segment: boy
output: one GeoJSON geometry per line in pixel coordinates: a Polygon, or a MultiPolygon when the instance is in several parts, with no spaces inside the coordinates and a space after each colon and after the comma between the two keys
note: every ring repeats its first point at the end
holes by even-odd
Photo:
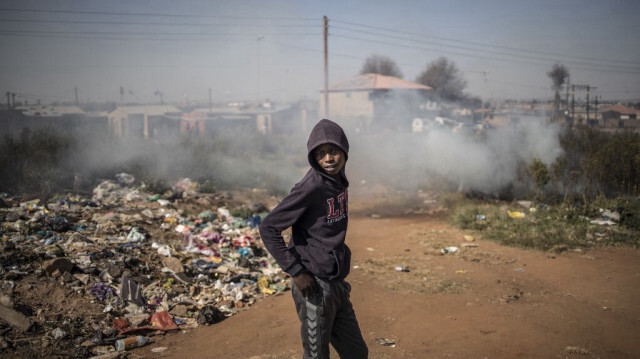
{"type": "Polygon", "coordinates": [[[268,216],[261,222],[260,233],[264,244],[283,270],[292,276],[292,294],[301,324],[301,333],[305,359],[318,358],[329,359],[329,342],[333,345],[341,358],[359,359],[368,357],[368,349],[363,339],[349,298],[350,286],[344,279],[349,274],[351,253],[345,242],[348,214],[348,183],[345,172],[349,146],[345,133],[339,125],[324,118],[312,129],[307,143],[308,157],[311,168],[303,178],[268,216]],[[281,232],[288,227],[292,227],[292,238],[286,246],[281,232]]]}

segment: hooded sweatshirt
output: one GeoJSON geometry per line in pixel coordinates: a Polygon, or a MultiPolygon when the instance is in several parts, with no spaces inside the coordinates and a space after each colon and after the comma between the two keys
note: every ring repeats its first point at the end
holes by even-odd
{"type": "Polygon", "coordinates": [[[324,118],[312,129],[307,144],[308,158],[311,168],[302,179],[293,187],[291,191],[262,222],[260,229],[261,237],[267,249],[283,270],[293,276],[305,269],[317,277],[329,280],[342,280],[349,274],[351,251],[344,243],[347,229],[348,213],[348,183],[343,166],[340,173],[342,181],[338,181],[331,177],[318,165],[313,156],[313,150],[322,144],[331,143],[341,148],[347,158],[349,146],[345,133],[339,125],[324,118]],[[292,237],[287,246],[283,240],[282,230],[292,227],[292,237]]]}

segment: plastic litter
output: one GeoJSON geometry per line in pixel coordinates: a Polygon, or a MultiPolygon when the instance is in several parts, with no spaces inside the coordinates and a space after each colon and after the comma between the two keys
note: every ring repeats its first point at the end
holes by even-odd
{"type": "Polygon", "coordinates": [[[410,268],[407,266],[396,266],[395,269],[396,271],[401,272],[410,272],[410,268]]]}
{"type": "Polygon", "coordinates": [[[90,293],[94,295],[98,300],[103,301],[109,296],[113,296],[114,293],[112,289],[101,282],[97,282],[92,285],[92,286],[90,290],[90,293]]]}
{"type": "Polygon", "coordinates": [[[168,257],[171,257],[171,248],[167,245],[161,245],[155,242],[153,243],[152,244],[152,248],[157,250],[157,253],[160,255],[168,257]]]}
{"type": "Polygon", "coordinates": [[[509,217],[514,219],[518,219],[525,218],[525,213],[517,211],[507,211],[509,217]]]}
{"type": "Polygon", "coordinates": [[[134,336],[123,339],[117,340],[115,343],[115,349],[118,351],[124,351],[143,346],[149,342],[149,338],[145,336],[134,336]]]}
{"type": "Polygon", "coordinates": [[[375,340],[376,344],[378,344],[384,346],[392,347],[396,347],[396,345],[395,341],[385,338],[376,338],[375,340]]]}
{"type": "Polygon", "coordinates": [[[142,233],[138,231],[140,230],[136,227],[133,227],[127,236],[127,240],[131,242],[139,242],[144,240],[145,239],[145,235],[142,233]]]}
{"type": "Polygon", "coordinates": [[[610,220],[593,220],[589,222],[592,224],[601,225],[616,225],[616,223],[610,220]]]}
{"type": "Polygon", "coordinates": [[[127,186],[131,186],[135,181],[135,177],[132,175],[125,173],[120,173],[115,176],[118,181],[119,182],[127,186]]]}
{"type": "Polygon", "coordinates": [[[450,246],[442,249],[441,252],[442,254],[453,253],[457,253],[459,250],[459,248],[454,246],[450,246]]]}

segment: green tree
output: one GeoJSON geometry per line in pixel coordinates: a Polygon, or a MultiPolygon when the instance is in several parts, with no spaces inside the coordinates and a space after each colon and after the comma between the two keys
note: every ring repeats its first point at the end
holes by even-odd
{"type": "Polygon", "coordinates": [[[465,98],[464,90],[467,84],[461,76],[456,64],[445,57],[441,57],[436,60],[428,64],[425,70],[417,77],[415,81],[426,86],[430,86],[441,99],[449,101],[458,101],[465,98]]]}
{"type": "Polygon", "coordinates": [[[529,173],[533,178],[536,191],[536,199],[540,199],[544,186],[548,183],[550,179],[550,175],[546,165],[542,161],[538,159],[534,159],[528,168],[529,173]]]}
{"type": "Polygon", "coordinates": [[[386,56],[372,55],[366,59],[360,72],[360,74],[374,73],[387,76],[391,76],[401,78],[403,77],[402,73],[399,67],[395,61],[386,56]]]}

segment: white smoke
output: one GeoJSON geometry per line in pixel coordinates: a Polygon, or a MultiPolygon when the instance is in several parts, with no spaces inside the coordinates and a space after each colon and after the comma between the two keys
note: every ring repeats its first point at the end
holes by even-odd
{"type": "Polygon", "coordinates": [[[480,135],[471,131],[462,131],[454,132],[449,127],[433,128],[424,133],[385,133],[377,135],[358,135],[353,138],[349,164],[353,179],[408,187],[427,186],[436,179],[444,180],[454,185],[462,185],[466,188],[486,192],[494,192],[514,183],[518,178],[518,168],[529,163],[534,159],[538,159],[547,165],[552,164],[563,151],[559,142],[559,126],[547,123],[543,119],[531,117],[509,126],[486,130],[480,135]]]}

